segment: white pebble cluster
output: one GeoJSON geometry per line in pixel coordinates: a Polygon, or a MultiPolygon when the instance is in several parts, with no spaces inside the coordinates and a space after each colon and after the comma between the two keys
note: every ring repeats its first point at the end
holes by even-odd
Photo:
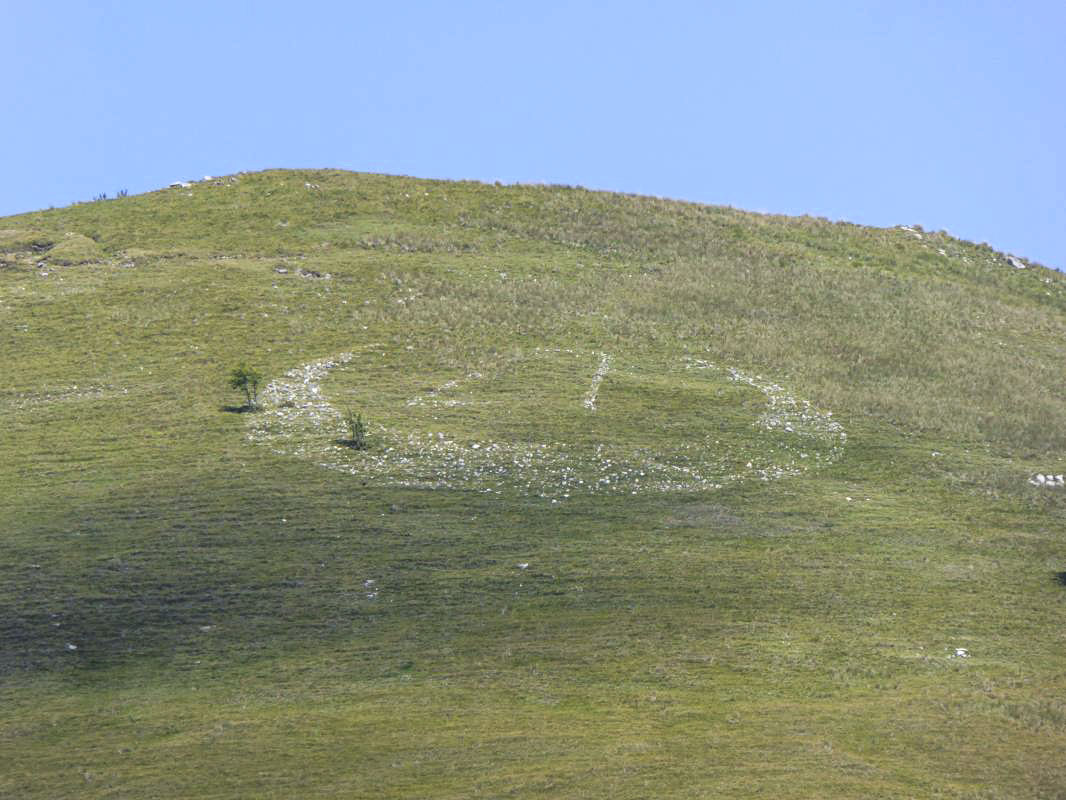
{"type": "Polygon", "coordinates": [[[1066,482],[1064,482],[1064,474],[1059,474],[1055,475],[1049,474],[1037,473],[1034,477],[1029,480],[1029,483],[1035,486],[1051,488],[1058,487],[1062,487],[1066,486],[1066,482]]]}
{"type": "Polygon", "coordinates": [[[322,359],[288,371],[281,379],[270,382],[263,392],[262,399],[266,409],[261,415],[250,415],[248,438],[254,442],[272,444],[276,452],[307,457],[318,450],[315,441],[319,432],[337,430],[342,422],[341,413],[321,395],[321,381],[333,368],[351,361],[352,353],[344,353],[333,359],[322,359]],[[288,447],[278,447],[284,441],[288,447]]]}
{"type": "Polygon", "coordinates": [[[19,411],[53,403],[112,397],[129,394],[129,389],[110,386],[80,386],[75,383],[69,386],[55,387],[45,391],[19,393],[14,395],[7,403],[10,410],[19,411]]]}
{"type": "MultiPolygon", "coordinates": [[[[458,380],[449,380],[440,386],[428,392],[424,395],[417,396],[406,402],[408,406],[424,406],[446,408],[465,405],[464,401],[453,398],[443,398],[439,395],[458,388],[464,383],[458,380]]],[[[474,371],[466,375],[466,382],[483,378],[481,373],[474,371]]]]}

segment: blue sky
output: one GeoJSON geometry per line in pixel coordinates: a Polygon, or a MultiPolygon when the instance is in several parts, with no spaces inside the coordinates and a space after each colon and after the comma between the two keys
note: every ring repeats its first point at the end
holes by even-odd
{"type": "Polygon", "coordinates": [[[84,200],[124,188],[135,194],[181,179],[271,167],[329,167],[440,178],[565,183],[790,214],[809,214],[875,225],[918,223],[1066,269],[1066,2],[849,2],[471,3],[245,2],[0,2],[0,61],[6,112],[0,120],[0,215],[84,200]]]}

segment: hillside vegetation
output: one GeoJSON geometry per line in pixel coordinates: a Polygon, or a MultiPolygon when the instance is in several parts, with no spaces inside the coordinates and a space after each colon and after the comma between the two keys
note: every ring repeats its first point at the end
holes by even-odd
{"type": "Polygon", "coordinates": [[[1020,270],[994,249],[911,227],[881,229],[553,186],[494,186],[327,171],[274,170],[0,219],[0,414],[0,754],[0,797],[203,797],[862,797],[1049,798],[1066,796],[1066,539],[1066,488],[1033,485],[1033,476],[1066,473],[1066,276],[1032,263],[1020,270]],[[259,411],[249,412],[227,380],[241,362],[263,373],[259,411]],[[367,449],[348,446],[344,415],[349,409],[367,419],[367,449]]]}

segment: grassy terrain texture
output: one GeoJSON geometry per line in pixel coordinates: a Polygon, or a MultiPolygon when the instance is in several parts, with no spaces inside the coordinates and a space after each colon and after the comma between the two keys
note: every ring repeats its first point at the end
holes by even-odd
{"type": "Polygon", "coordinates": [[[270,171],[0,219],[0,796],[16,798],[813,797],[1066,798],[1066,488],[1034,485],[1035,474],[1066,473],[1066,276],[1032,263],[1020,270],[991,248],[910,227],[880,229],[559,187],[440,182],[332,171],[270,171]],[[258,411],[246,412],[227,379],[242,361],[262,372],[258,411]],[[346,412],[366,419],[367,449],[349,446],[346,412]]]}

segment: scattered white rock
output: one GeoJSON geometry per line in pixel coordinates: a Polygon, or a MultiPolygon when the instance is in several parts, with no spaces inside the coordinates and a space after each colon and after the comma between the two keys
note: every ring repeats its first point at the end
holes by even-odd
{"type": "Polygon", "coordinates": [[[1018,258],[1012,255],[1007,255],[1006,258],[1008,264],[1016,269],[1026,269],[1027,265],[1022,261],[1018,258]]]}
{"type": "Polygon", "coordinates": [[[1041,486],[1049,488],[1066,486],[1066,477],[1062,474],[1048,474],[1038,473],[1029,480],[1030,485],[1041,486]]]}
{"type": "Polygon", "coordinates": [[[78,646],[72,643],[67,643],[65,648],[69,651],[76,651],[78,648],[78,646]]]}
{"type": "Polygon", "coordinates": [[[176,181],[169,184],[169,188],[178,188],[185,189],[190,188],[192,184],[186,181],[176,181]]]}
{"type": "Polygon", "coordinates": [[[521,562],[517,564],[517,567],[522,570],[526,570],[529,566],[529,562],[521,562]]]}
{"type": "MultiPolygon", "coordinates": [[[[407,406],[453,407],[467,404],[463,401],[454,398],[440,397],[440,395],[459,388],[463,383],[458,380],[450,380],[424,394],[417,396],[407,401],[407,406]]],[[[465,381],[479,380],[483,377],[481,373],[475,371],[465,375],[465,381]]],[[[442,432],[437,435],[441,439],[445,438],[442,432]]],[[[472,449],[480,449],[476,447],[472,449]]]]}
{"type": "Polygon", "coordinates": [[[949,657],[958,658],[969,658],[970,654],[967,648],[955,648],[953,654],[949,657]]]}
{"type": "MultiPolygon", "coordinates": [[[[128,388],[124,388],[112,386],[88,386],[68,385],[70,386],[55,387],[36,392],[17,393],[8,402],[0,401],[0,407],[5,407],[17,410],[23,410],[43,405],[61,402],[68,402],[116,396],[120,394],[128,394],[128,388]]],[[[16,326],[19,331],[28,329],[16,326]]]]}

